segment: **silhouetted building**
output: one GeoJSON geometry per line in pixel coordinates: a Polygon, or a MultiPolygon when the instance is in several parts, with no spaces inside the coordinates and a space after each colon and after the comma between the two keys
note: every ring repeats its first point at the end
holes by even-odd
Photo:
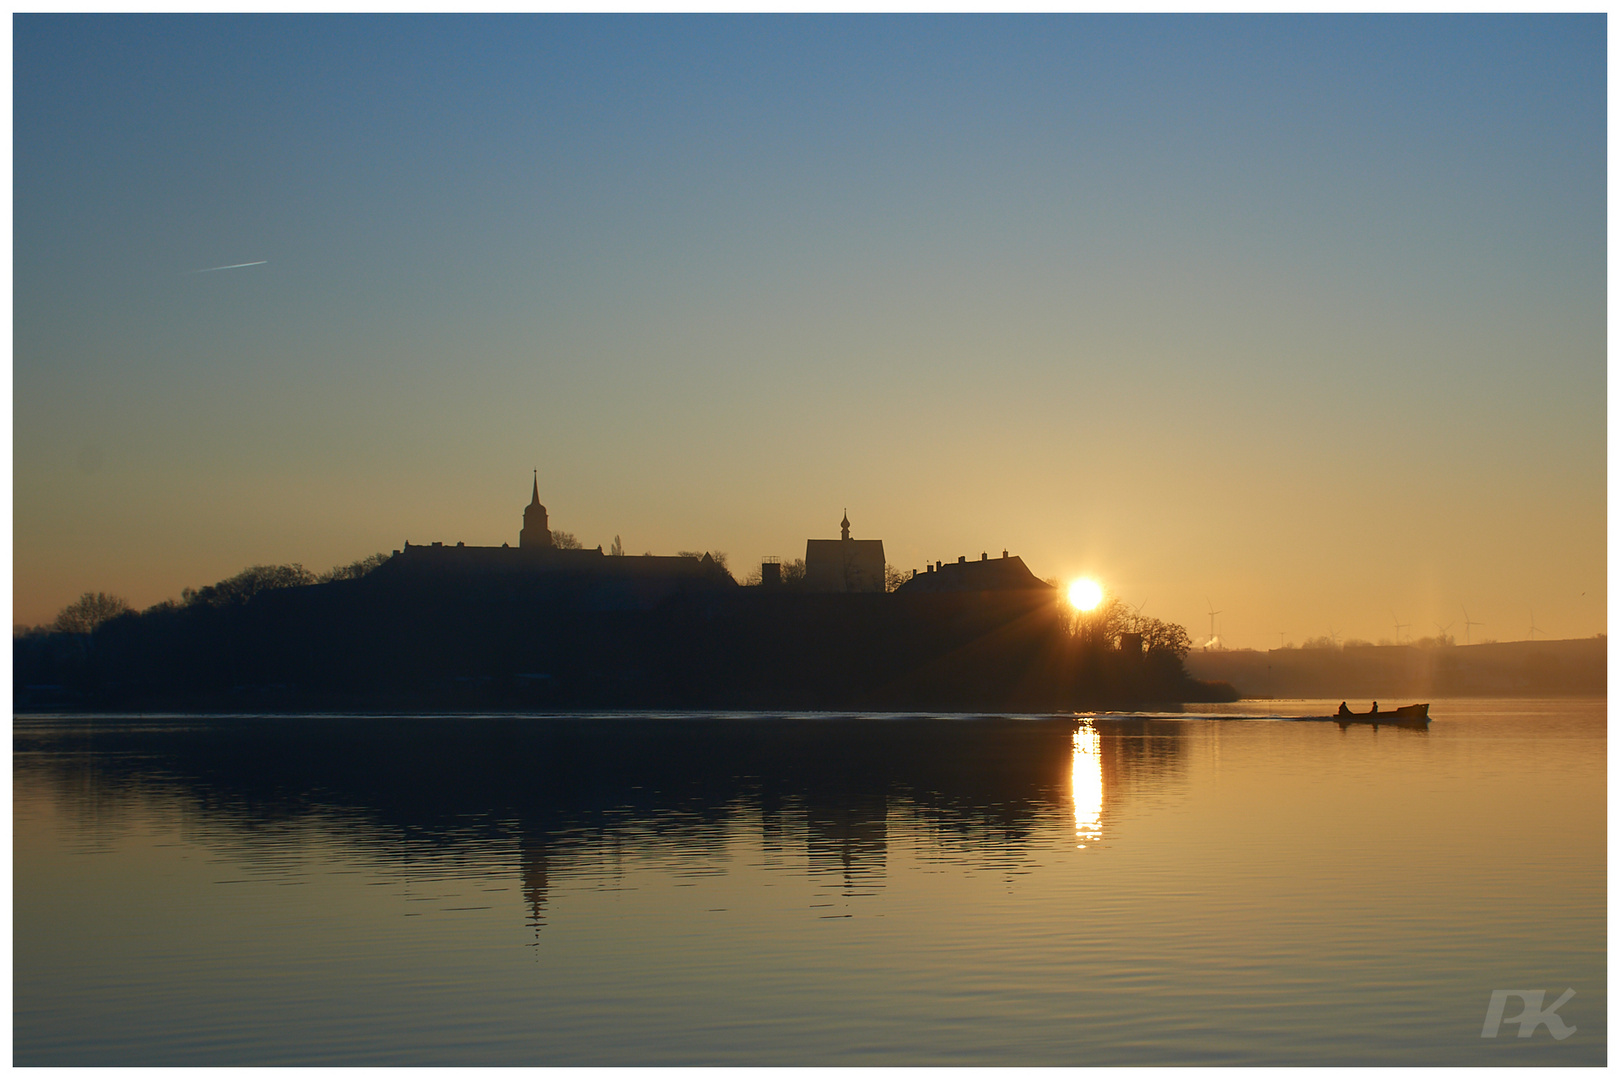
{"type": "Polygon", "coordinates": [[[881,540],[854,540],[850,538],[850,525],[846,510],[841,525],[841,540],[807,540],[804,588],[812,592],[853,593],[885,591],[885,557],[881,540]]]}
{"type": "Polygon", "coordinates": [[[520,531],[519,548],[552,548],[553,542],[548,525],[548,517],[546,509],[540,502],[538,496],[538,482],[536,469],[531,503],[524,510],[523,526],[520,531]]]}
{"type": "Polygon", "coordinates": [[[647,609],[676,593],[698,588],[735,586],[734,578],[709,555],[607,557],[601,548],[558,548],[548,527],[547,509],[538,500],[537,473],[531,499],[526,509],[518,547],[492,547],[442,544],[414,545],[408,542],[374,573],[378,582],[410,580],[460,583],[459,588],[523,587],[523,583],[571,584],[570,603],[585,610],[647,609]]]}
{"type": "Polygon", "coordinates": [[[1000,559],[990,559],[987,553],[981,554],[981,560],[969,562],[964,555],[953,564],[935,563],[925,568],[925,572],[916,574],[900,585],[897,591],[910,593],[933,592],[966,592],[1053,589],[1051,585],[1035,577],[1018,556],[1009,556],[1005,551],[1000,559]]]}

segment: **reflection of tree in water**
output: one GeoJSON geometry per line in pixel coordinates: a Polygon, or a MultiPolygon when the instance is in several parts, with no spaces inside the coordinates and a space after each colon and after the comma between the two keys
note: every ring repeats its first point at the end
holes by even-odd
{"type": "MultiPolygon", "coordinates": [[[[1028,860],[1030,841],[1042,824],[1057,821],[1072,799],[1075,721],[1070,718],[602,718],[437,717],[275,717],[147,722],[62,719],[15,726],[16,772],[46,775],[65,808],[112,821],[125,798],[183,814],[197,837],[251,863],[294,858],[315,835],[414,871],[425,867],[519,874],[529,923],[539,932],[558,873],[578,875],[629,852],[681,874],[720,873],[743,820],[756,829],[762,852],[804,856],[809,873],[836,875],[845,894],[883,884],[892,815],[917,827],[943,850],[990,867],[1028,860]]],[[[1099,720],[1103,786],[1112,801],[1139,779],[1182,768],[1176,725],[1099,720]]]]}
{"type": "Polygon", "coordinates": [[[1099,736],[1103,781],[1110,797],[1149,790],[1162,791],[1175,786],[1184,778],[1186,770],[1187,726],[1184,722],[1135,718],[1109,717],[1092,721],[1099,736]]]}

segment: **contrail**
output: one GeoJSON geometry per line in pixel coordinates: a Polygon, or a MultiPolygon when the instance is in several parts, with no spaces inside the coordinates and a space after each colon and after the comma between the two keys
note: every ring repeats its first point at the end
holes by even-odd
{"type": "Polygon", "coordinates": [[[222,270],[254,266],[267,264],[269,260],[259,260],[259,261],[208,268],[190,272],[197,273],[212,272],[222,270]]]}

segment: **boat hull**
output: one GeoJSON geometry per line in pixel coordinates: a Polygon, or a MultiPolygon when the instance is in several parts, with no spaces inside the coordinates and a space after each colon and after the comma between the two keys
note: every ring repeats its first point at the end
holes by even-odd
{"type": "Polygon", "coordinates": [[[1333,718],[1342,726],[1354,723],[1382,724],[1408,726],[1426,726],[1429,722],[1428,703],[1399,707],[1395,710],[1373,711],[1366,713],[1354,713],[1343,707],[1333,718]]]}

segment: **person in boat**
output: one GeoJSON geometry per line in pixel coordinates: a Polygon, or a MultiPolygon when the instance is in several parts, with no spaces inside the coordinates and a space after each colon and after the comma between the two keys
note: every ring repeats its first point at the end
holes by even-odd
{"type": "Polygon", "coordinates": [[[1379,711],[1376,699],[1372,704],[1372,706],[1369,715],[1377,715],[1379,711]]]}
{"type": "Polygon", "coordinates": [[[1338,709],[1338,716],[1348,716],[1352,714],[1348,707],[1347,702],[1342,701],[1338,709]]]}

